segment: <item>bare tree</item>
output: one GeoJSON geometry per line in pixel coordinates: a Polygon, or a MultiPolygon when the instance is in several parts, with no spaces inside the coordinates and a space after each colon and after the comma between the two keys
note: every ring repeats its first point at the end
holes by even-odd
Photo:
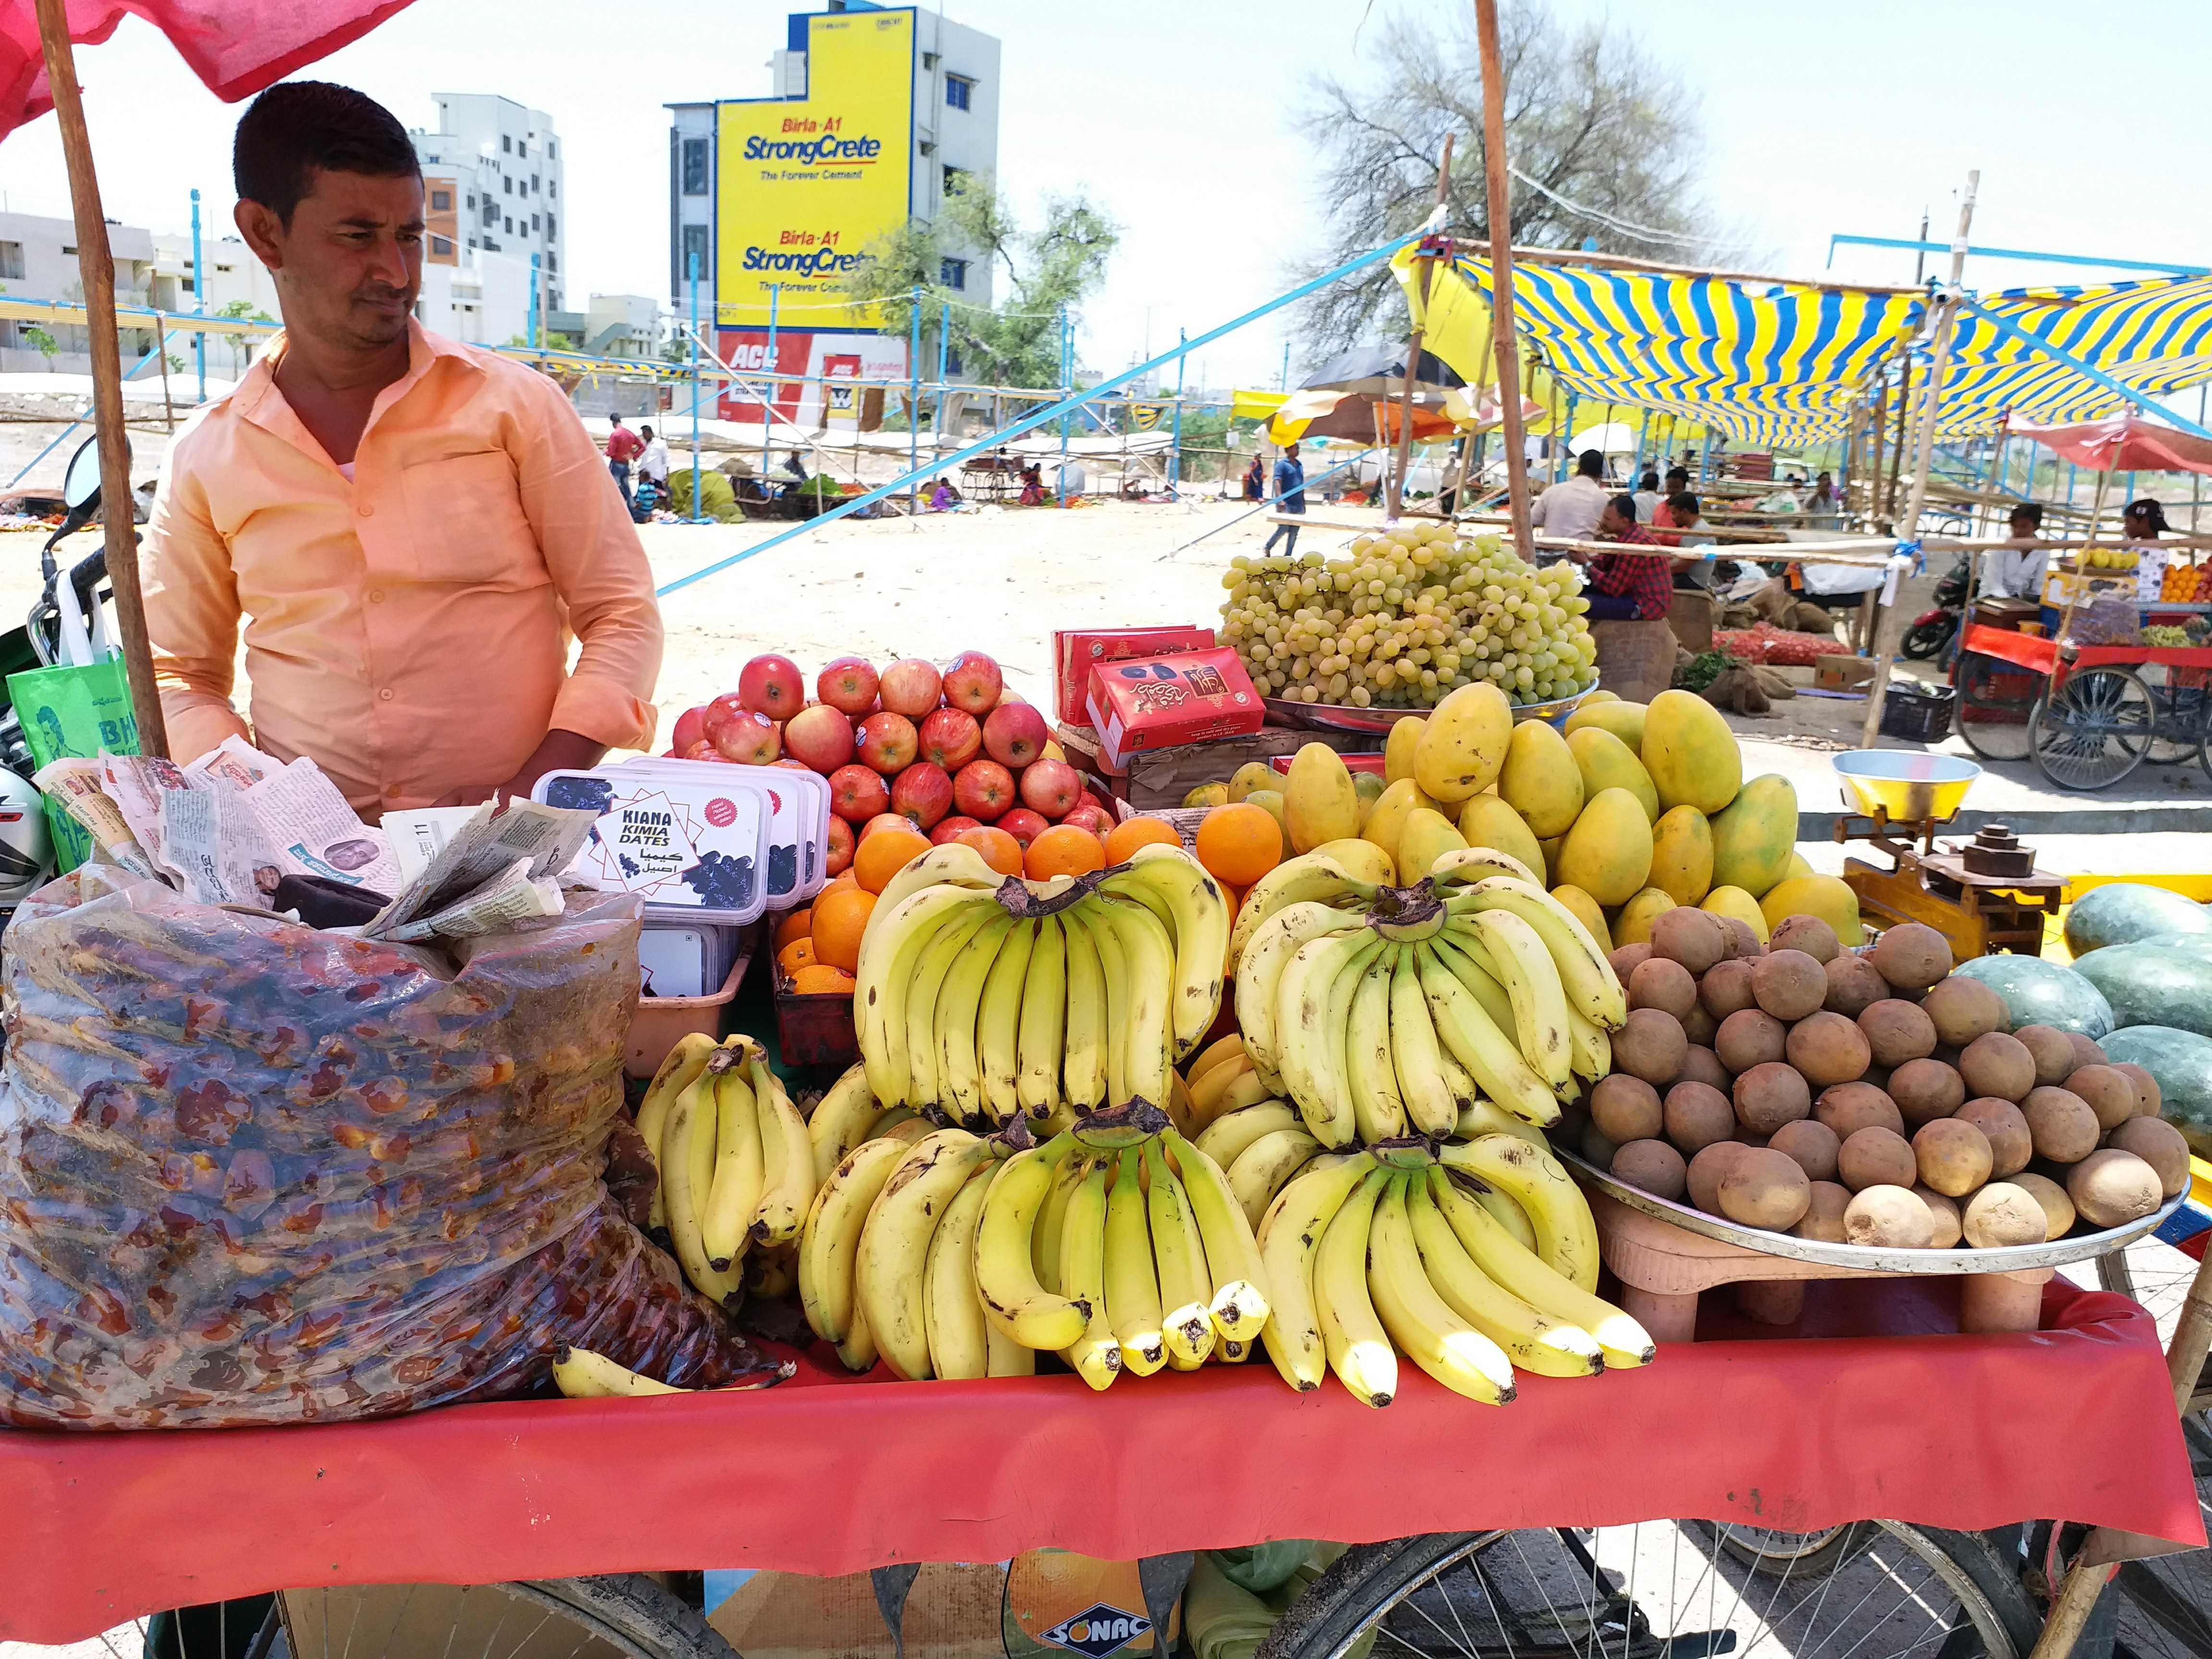
{"type": "MultiPolygon", "coordinates": [[[[1702,264],[1714,256],[1720,242],[1698,190],[1704,147],[1697,98],[1674,70],[1654,62],[1645,41],[1604,19],[1567,25],[1530,0],[1504,0],[1499,9],[1509,162],[1519,175],[1512,183],[1512,240],[1518,246],[1578,247],[1589,238],[1603,252],[1702,264]]],[[[1456,134],[1448,223],[1455,235],[1488,239],[1480,75],[1472,4],[1459,3],[1438,16],[1385,20],[1357,79],[1319,76],[1309,83],[1298,124],[1320,152],[1318,192],[1329,240],[1306,274],[1316,274],[1420,225],[1433,208],[1437,166],[1446,133],[1456,134]]],[[[1390,272],[1380,266],[1321,290],[1303,306],[1312,362],[1402,325],[1405,310],[1390,272]]]]}

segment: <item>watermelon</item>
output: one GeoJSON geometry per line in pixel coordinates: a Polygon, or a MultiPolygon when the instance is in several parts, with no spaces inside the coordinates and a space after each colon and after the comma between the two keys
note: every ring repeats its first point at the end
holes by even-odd
{"type": "Polygon", "coordinates": [[[2107,945],[2076,960],[2073,970],[2102,993],[2110,1005],[2115,1029],[2154,1025],[2172,1026],[2212,1038],[2212,950],[2203,952],[2170,944],[2147,942],[2107,945]]]}
{"type": "Polygon", "coordinates": [[[1988,984],[2005,1001],[2012,1027],[2039,1023],[2099,1040],[2113,1029],[2112,1010],[2103,993],[2075,970],[2036,957],[2005,954],[1977,957],[1959,966],[1954,971],[1988,984]]]}
{"type": "Polygon", "coordinates": [[[2063,925],[2068,951],[2077,959],[2102,948],[2145,940],[2155,935],[2212,934],[2212,911],[2178,893],[2143,884],[2116,883],[2094,887],[2072,903],[2063,925]]]}
{"type": "Polygon", "coordinates": [[[2161,1094],[2160,1115],[2180,1129],[2197,1157],[2212,1157],[2212,1040],[2196,1032],[2162,1025],[2143,1025],[2114,1032],[2100,1042],[2110,1061],[2141,1065],[2156,1079],[2161,1094]]]}

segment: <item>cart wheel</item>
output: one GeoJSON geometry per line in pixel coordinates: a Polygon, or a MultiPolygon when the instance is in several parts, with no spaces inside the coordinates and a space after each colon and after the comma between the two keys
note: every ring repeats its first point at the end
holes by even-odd
{"type": "Polygon", "coordinates": [[[2200,752],[2206,720],[2208,693],[2202,686],[2176,684],[2176,672],[2164,665],[2145,664],[2140,674],[2155,698],[2157,714],[2153,737],[2146,759],[2150,765],[2170,765],[2187,761],[2200,752]]]}
{"type": "Polygon", "coordinates": [[[2057,691],[2039,702],[2030,717],[2028,735],[2032,755],[2045,775],[2062,787],[2079,791],[2107,788],[2129,775],[2143,762],[2150,746],[2156,715],[2156,701],[2139,677],[2124,667],[2096,667],[2071,674],[2057,691]]]}
{"type": "Polygon", "coordinates": [[[1963,652],[1958,660],[1958,733],[1974,752],[1986,760],[2014,761],[2027,759],[2030,750],[2027,730],[2031,715],[2046,685],[2045,678],[1994,658],[1963,652]]]}
{"type": "Polygon", "coordinates": [[[735,1650],[690,1605],[641,1573],[459,1587],[433,1585],[353,1587],[288,1591],[280,1597],[284,1642],[292,1659],[342,1651],[373,1659],[459,1651],[490,1654],[569,1652],[586,1656],[625,1656],[627,1659],[738,1659],[735,1650]]]}
{"type": "Polygon", "coordinates": [[[2032,1650],[2040,1620],[2018,1573],[2017,1549],[2002,1538],[1875,1522],[1808,1535],[1679,1520],[1615,1528],[1425,1535],[1349,1549],[1292,1604],[1263,1644],[1256,1659],[1341,1659],[1369,1643],[1376,1658],[1526,1659],[1532,1654],[1585,1659],[1686,1659],[1869,1650],[1886,1659],[2023,1659],[2032,1650]]]}

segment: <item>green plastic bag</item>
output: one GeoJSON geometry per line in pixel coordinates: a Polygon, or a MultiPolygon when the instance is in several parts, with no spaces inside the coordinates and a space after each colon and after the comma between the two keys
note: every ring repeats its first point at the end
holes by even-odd
{"type": "MultiPolygon", "coordinates": [[[[85,665],[56,665],[8,675],[7,690],[34,761],[40,769],[63,757],[96,758],[101,751],[135,755],[140,752],[140,741],[125,667],[119,657],[85,665]]],[[[59,874],[68,872],[85,862],[91,852],[90,837],[55,798],[48,797],[46,810],[59,874]]]]}

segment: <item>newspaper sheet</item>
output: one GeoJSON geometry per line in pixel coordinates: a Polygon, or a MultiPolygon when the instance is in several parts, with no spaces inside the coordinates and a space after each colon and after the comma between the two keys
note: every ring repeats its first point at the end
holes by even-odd
{"type": "Polygon", "coordinates": [[[164,862],[176,871],[189,895],[203,903],[251,905],[268,909],[283,872],[264,836],[261,824],[243,796],[227,787],[213,787],[165,792],[161,797],[164,862]]]}
{"type": "Polygon", "coordinates": [[[210,777],[223,781],[241,792],[249,790],[280,764],[234,733],[226,737],[220,744],[185,768],[185,775],[194,778],[210,777]]]}
{"type": "Polygon", "coordinates": [[[387,812],[380,820],[397,866],[397,882],[406,883],[419,874],[459,830],[474,817],[479,809],[472,806],[428,807],[387,812]]]}
{"type": "Polygon", "coordinates": [[[280,863],[291,873],[317,876],[380,894],[391,894],[398,885],[398,869],[384,832],[363,824],[342,793],[313,762],[303,757],[269,771],[240,797],[263,827],[280,863]]]}
{"type": "Polygon", "coordinates": [[[115,801],[105,791],[103,769],[99,761],[76,757],[58,758],[35,774],[32,782],[46,793],[61,800],[67,811],[87,830],[100,857],[149,880],[162,878],[149,854],[138,841],[115,801]]]}
{"type": "Polygon", "coordinates": [[[415,941],[435,936],[464,937],[495,932],[520,921],[562,914],[565,901],[557,878],[531,877],[531,859],[517,858],[502,874],[452,903],[418,920],[391,930],[384,936],[396,941],[415,941]]]}
{"type": "Polygon", "coordinates": [[[532,880],[557,876],[574,858],[599,816],[592,810],[556,808],[519,799],[496,815],[493,802],[478,806],[418,874],[403,885],[388,907],[360,930],[364,937],[380,938],[453,903],[507,872],[518,860],[526,860],[532,880]]]}

